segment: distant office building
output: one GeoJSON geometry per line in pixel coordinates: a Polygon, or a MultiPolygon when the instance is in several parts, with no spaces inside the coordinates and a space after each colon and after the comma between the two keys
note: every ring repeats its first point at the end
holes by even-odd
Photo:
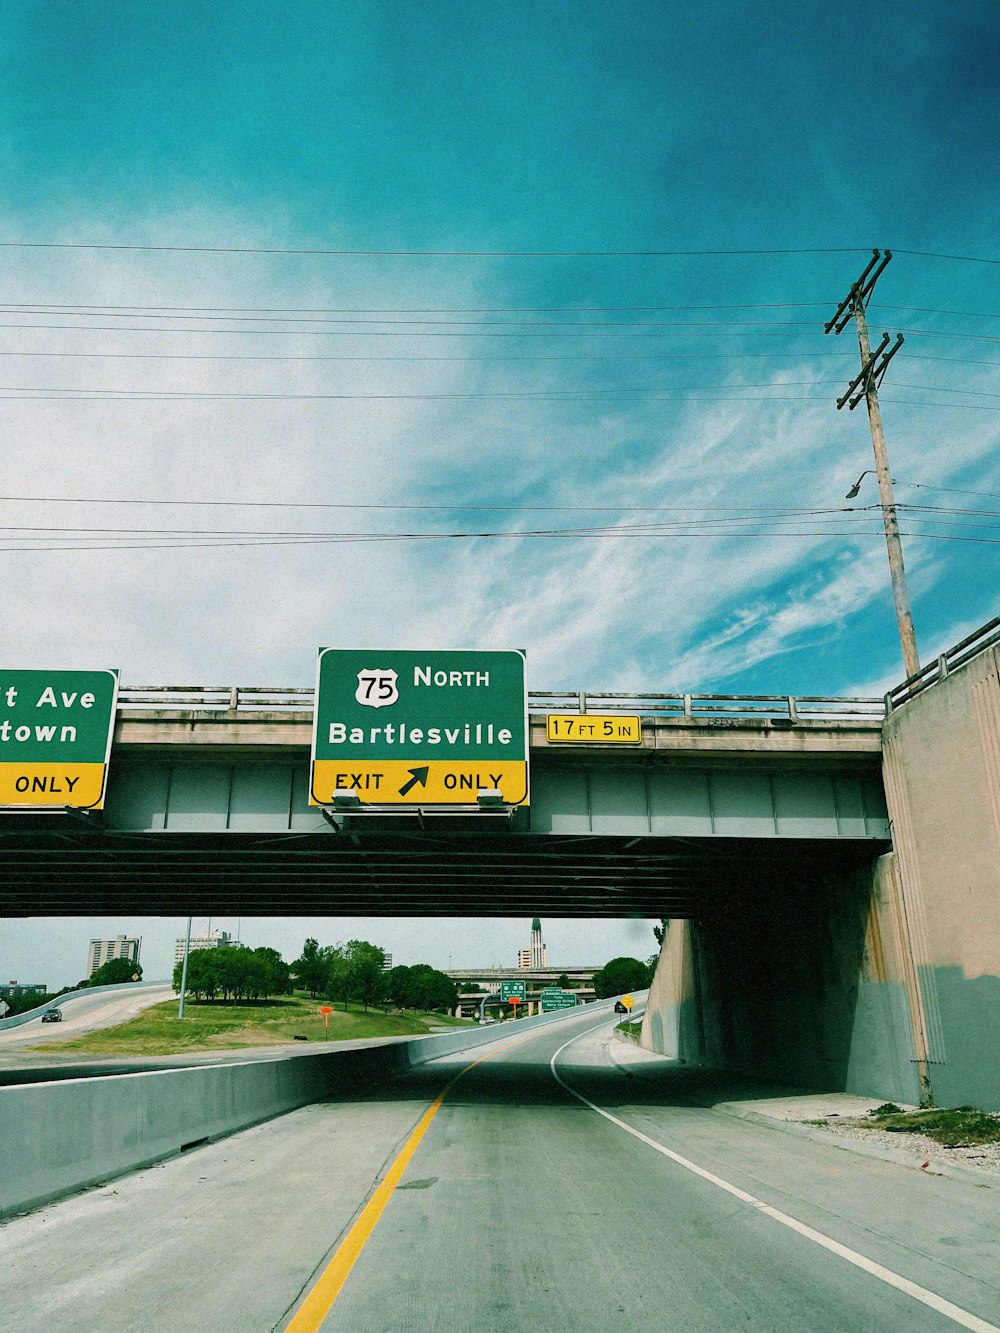
{"type": "MultiPolygon", "coordinates": [[[[230,933],[225,931],[213,930],[200,935],[192,935],[190,939],[190,951],[236,945],[238,948],[238,941],[234,941],[230,933]]],[[[176,940],[175,951],[175,965],[183,961],[186,941],[186,937],[181,937],[176,940]]]]}
{"type": "Polygon", "coordinates": [[[519,950],[518,957],[518,969],[528,970],[547,966],[547,948],[543,943],[540,920],[537,916],[532,922],[531,939],[530,945],[526,948],[519,950]]]}
{"type": "Polygon", "coordinates": [[[113,940],[91,939],[89,948],[86,975],[88,979],[104,964],[114,959],[124,958],[138,965],[141,946],[141,937],[135,938],[119,935],[113,940]]]}
{"type": "Polygon", "coordinates": [[[47,988],[45,983],[19,983],[16,979],[4,984],[0,983],[0,997],[7,999],[36,995],[47,995],[47,988]]]}

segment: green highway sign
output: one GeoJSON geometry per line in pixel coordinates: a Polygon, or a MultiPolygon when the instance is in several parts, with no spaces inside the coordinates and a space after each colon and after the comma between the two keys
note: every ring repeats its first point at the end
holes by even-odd
{"type": "Polygon", "coordinates": [[[103,807],[118,691],[117,670],[72,671],[0,670],[0,808],[68,807],[97,810],[103,807]]]}
{"type": "Polygon", "coordinates": [[[517,980],[505,980],[500,982],[500,994],[501,1002],[508,1003],[513,997],[523,1002],[526,1001],[526,985],[525,981],[517,980]]]}
{"type": "Polygon", "coordinates": [[[560,990],[554,992],[550,989],[542,991],[541,1000],[542,1013],[567,1008],[575,1008],[577,1004],[577,998],[573,993],[560,990]]]}
{"type": "Polygon", "coordinates": [[[525,657],[523,651],[363,650],[321,649],[318,658],[309,803],[332,806],[338,797],[350,792],[366,805],[435,805],[476,804],[479,792],[500,790],[504,805],[528,804],[528,726],[525,657]]]}

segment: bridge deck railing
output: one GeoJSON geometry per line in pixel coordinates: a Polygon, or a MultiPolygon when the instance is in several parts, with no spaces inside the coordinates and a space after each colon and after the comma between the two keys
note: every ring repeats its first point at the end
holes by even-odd
{"type": "Polygon", "coordinates": [[[877,698],[837,698],[814,696],[731,695],[711,694],[646,694],[532,692],[528,695],[530,712],[614,713],[619,712],[666,718],[689,719],[787,719],[792,722],[809,719],[828,720],[865,718],[880,721],[885,715],[884,700],[877,698]]]}
{"type": "Polygon", "coordinates": [[[924,690],[937,683],[959,667],[987,649],[1000,643],[1000,618],[995,618],[944,653],[917,673],[887,693],[885,700],[887,714],[924,690]]]}
{"type": "MultiPolygon", "coordinates": [[[[650,694],[530,691],[528,700],[530,714],[541,715],[551,712],[590,713],[628,713],[667,719],[729,719],[733,720],[782,719],[792,723],[803,720],[880,720],[885,716],[886,701],[879,698],[837,698],[822,696],[724,695],[718,694],[650,694]]],[[[314,691],[312,687],[180,686],[123,686],[119,692],[119,707],[124,710],[279,712],[313,713],[314,691]]]]}

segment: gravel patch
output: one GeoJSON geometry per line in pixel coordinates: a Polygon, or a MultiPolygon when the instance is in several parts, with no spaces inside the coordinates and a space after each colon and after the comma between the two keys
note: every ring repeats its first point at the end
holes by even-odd
{"type": "Polygon", "coordinates": [[[966,1147],[947,1147],[920,1133],[890,1132],[874,1128],[869,1120],[834,1116],[806,1122],[828,1130],[840,1136],[866,1142],[875,1146],[912,1155],[916,1162],[948,1163],[1000,1174],[1000,1143],[977,1144],[966,1147]]]}

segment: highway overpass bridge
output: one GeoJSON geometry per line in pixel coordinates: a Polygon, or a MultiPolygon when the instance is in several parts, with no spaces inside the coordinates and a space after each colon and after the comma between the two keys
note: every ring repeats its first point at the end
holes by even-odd
{"type": "Polygon", "coordinates": [[[637,917],[692,916],[728,882],[760,883],[772,875],[814,878],[819,867],[846,870],[867,864],[889,845],[889,825],[881,779],[882,700],[531,694],[530,699],[531,807],[333,811],[308,805],[312,690],[161,688],[120,691],[105,810],[92,813],[8,813],[0,818],[3,863],[0,908],[5,914],[186,914],[637,917]],[[642,741],[630,747],[562,744],[545,739],[549,714],[640,714],[642,741]]]}
{"type": "Polygon", "coordinates": [[[159,914],[662,917],[670,921],[647,1007],[643,1039],[651,1048],[699,1063],[905,1102],[973,1103],[1000,1110],[1000,770],[1000,624],[993,620],[882,700],[531,694],[531,807],[509,809],[490,800],[463,808],[327,809],[308,805],[312,690],[125,689],[119,699],[106,808],[98,814],[7,813],[0,817],[0,912],[6,915],[159,914]],[[633,745],[564,744],[547,739],[545,718],[553,713],[640,715],[642,739],[633,745]]]}

